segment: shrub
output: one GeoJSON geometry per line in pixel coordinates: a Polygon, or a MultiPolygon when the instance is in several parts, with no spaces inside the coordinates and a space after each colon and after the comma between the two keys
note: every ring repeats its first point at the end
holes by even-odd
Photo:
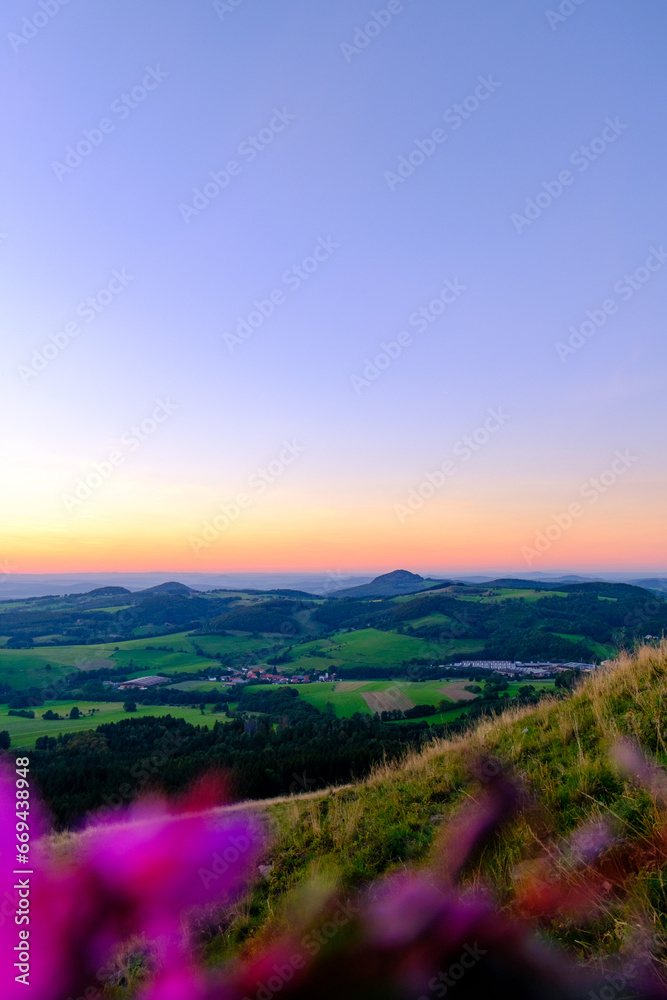
{"type": "Polygon", "coordinates": [[[576,669],[560,671],[555,680],[555,687],[566,690],[572,690],[581,679],[582,672],[580,668],[574,668],[576,669]]]}
{"type": "Polygon", "coordinates": [[[21,649],[32,648],[34,645],[33,639],[29,637],[17,635],[19,636],[11,636],[7,641],[5,647],[7,649],[21,649]]]}
{"type": "Polygon", "coordinates": [[[413,718],[418,718],[432,715],[436,713],[436,709],[433,705],[416,705],[412,708],[406,709],[404,712],[404,717],[408,719],[413,718]]]}

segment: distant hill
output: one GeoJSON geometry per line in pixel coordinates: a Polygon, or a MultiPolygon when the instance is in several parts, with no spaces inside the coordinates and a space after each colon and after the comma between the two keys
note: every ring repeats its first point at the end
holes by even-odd
{"type": "MultiPolygon", "coordinates": [[[[667,592],[620,583],[580,581],[568,584],[528,578],[503,577],[477,586],[434,579],[400,569],[367,581],[316,596],[300,588],[203,593],[174,579],[136,592],[113,584],[82,594],[36,598],[22,602],[0,601],[0,650],[43,647],[45,660],[54,646],[105,644],[193,630],[202,635],[241,632],[255,640],[261,635],[273,637],[266,646],[290,646],[280,652],[282,664],[295,663],[301,671],[339,665],[343,671],[367,666],[396,668],[451,663],[474,654],[482,659],[549,660],[553,662],[591,661],[609,658],[620,643],[667,631],[667,592]],[[344,650],[333,634],[338,630],[367,632],[364,655],[344,650]],[[292,651],[299,636],[302,649],[292,651]]],[[[228,656],[243,655],[230,640],[228,656]]],[[[17,676],[6,681],[14,688],[17,676]]]]}
{"type": "Polygon", "coordinates": [[[559,585],[559,590],[564,593],[595,594],[599,596],[614,598],[625,597],[642,597],[649,593],[645,588],[623,583],[613,583],[598,581],[600,582],[563,585],[559,585]]]}
{"type": "Polygon", "coordinates": [[[81,595],[83,597],[96,597],[109,596],[128,595],[132,592],[123,587],[117,586],[107,586],[105,587],[97,588],[85,594],[81,595]]]}
{"type": "Polygon", "coordinates": [[[405,594],[416,593],[434,583],[441,583],[442,581],[428,580],[419,575],[403,570],[397,570],[379,576],[367,584],[335,591],[330,596],[337,599],[350,597],[357,598],[384,597],[399,596],[405,594]]]}
{"type": "MultiPolygon", "coordinates": [[[[312,600],[317,595],[311,592],[293,589],[276,589],[264,590],[253,588],[242,588],[243,594],[262,596],[279,596],[291,598],[296,598],[312,600]]],[[[226,594],[228,593],[235,594],[239,592],[240,588],[233,589],[229,588],[217,588],[209,593],[214,594],[226,594]]]]}
{"type": "Polygon", "coordinates": [[[200,596],[187,596],[181,593],[172,593],[167,590],[147,595],[145,599],[137,602],[136,607],[130,612],[125,612],[131,619],[134,626],[154,625],[153,626],[169,625],[187,627],[195,627],[210,613],[210,604],[208,600],[200,596]]]}
{"type": "Polygon", "coordinates": [[[645,589],[652,590],[662,593],[667,592],[667,579],[663,578],[651,578],[649,579],[643,579],[628,581],[630,583],[634,585],[645,589]]]}
{"type": "Polygon", "coordinates": [[[135,592],[132,596],[136,599],[140,599],[168,594],[178,596],[187,596],[200,594],[201,592],[175,581],[171,581],[141,591],[135,592]]]}
{"type": "Polygon", "coordinates": [[[262,592],[270,595],[274,595],[291,598],[311,599],[312,601],[313,594],[311,593],[299,590],[283,589],[276,589],[262,592]]]}
{"type": "Polygon", "coordinates": [[[596,578],[579,576],[577,575],[569,575],[565,576],[552,578],[540,578],[540,582],[552,585],[557,584],[561,584],[590,583],[599,582],[596,578]]]}

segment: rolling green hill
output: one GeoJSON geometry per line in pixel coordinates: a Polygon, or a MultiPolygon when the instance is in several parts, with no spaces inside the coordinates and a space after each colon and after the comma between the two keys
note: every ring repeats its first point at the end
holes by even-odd
{"type": "Polygon", "coordinates": [[[444,653],[463,655],[481,650],[484,646],[482,641],[449,640],[446,644],[438,644],[405,635],[369,628],[338,633],[335,637],[303,643],[292,647],[293,662],[288,666],[291,672],[299,673],[312,668],[327,671],[337,668],[342,669],[359,666],[399,668],[403,662],[421,658],[433,661],[444,653]],[[322,655],[316,656],[319,651],[322,655]]]}
{"type": "Polygon", "coordinates": [[[125,669],[128,677],[160,673],[173,674],[203,670],[211,663],[211,671],[215,671],[216,663],[196,655],[197,645],[207,653],[219,653],[225,658],[249,657],[254,660],[254,654],[260,651],[268,652],[276,646],[275,640],[235,635],[205,636],[193,636],[184,631],[157,638],[141,638],[101,644],[54,646],[38,646],[28,649],[0,649],[0,683],[8,684],[13,690],[23,690],[32,686],[42,688],[50,687],[76,669],[84,672],[99,660],[111,667],[125,669]]]}
{"type": "Polygon", "coordinates": [[[334,592],[333,597],[337,599],[354,597],[359,598],[392,597],[402,594],[410,594],[426,589],[433,584],[440,585],[442,581],[426,579],[417,574],[402,570],[398,570],[379,576],[369,583],[349,588],[345,588],[334,592]]]}
{"type": "Polygon", "coordinates": [[[325,600],[294,592],[219,592],[200,595],[175,582],[134,594],[107,587],[85,595],[4,602],[0,606],[0,696],[9,690],[50,689],[73,671],[109,666],[133,676],[153,673],[196,674],[205,668],[207,656],[227,668],[270,663],[288,673],[331,673],[369,679],[404,674],[465,659],[571,662],[592,662],[612,657],[620,646],[667,629],[667,599],[635,585],[598,582],[565,584],[556,591],[520,580],[501,580],[492,585],[436,584],[403,570],[379,579],[380,596],[369,596],[361,587],[325,600]]]}

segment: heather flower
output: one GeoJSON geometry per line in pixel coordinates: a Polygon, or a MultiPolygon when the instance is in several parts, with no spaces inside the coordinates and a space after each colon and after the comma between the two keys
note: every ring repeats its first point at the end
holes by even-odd
{"type": "Polygon", "coordinates": [[[176,936],[180,930],[181,915],[187,908],[227,899],[242,886],[256,856],[261,839],[258,830],[245,819],[237,819],[222,826],[220,820],[209,815],[173,815],[166,802],[158,800],[141,803],[130,809],[119,823],[95,827],[83,834],[80,860],[118,917],[127,917],[129,931],[141,931],[151,938],[176,936]]]}
{"type": "MultiPolygon", "coordinates": [[[[135,934],[143,938],[170,972],[159,989],[169,992],[187,968],[187,946],[182,924],[184,914],[194,906],[225,903],[244,885],[262,843],[257,825],[242,817],[229,821],[210,813],[178,813],[162,799],[153,799],[128,808],[113,824],[93,825],[78,837],[72,849],[60,856],[45,839],[30,848],[30,921],[24,928],[29,931],[30,969],[30,994],[23,983],[11,981],[5,997],[30,996],[30,1000],[60,1000],[99,983],[106,963],[122,943],[135,934]]],[[[0,862],[5,882],[16,851],[14,815],[14,775],[4,769],[0,774],[0,862]]],[[[12,904],[0,929],[0,955],[4,970],[12,970],[14,948],[19,942],[18,927],[13,920],[16,902],[7,888],[12,904]]],[[[39,804],[33,794],[31,807],[36,817],[31,831],[42,832],[39,804]]],[[[191,983],[197,974],[189,972],[191,983]]]]}

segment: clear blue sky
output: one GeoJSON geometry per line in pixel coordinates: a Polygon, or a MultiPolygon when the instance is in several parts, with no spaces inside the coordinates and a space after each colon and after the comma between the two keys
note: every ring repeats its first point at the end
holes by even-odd
{"type": "Polygon", "coordinates": [[[1,471],[5,508],[0,555],[24,572],[96,569],[373,569],[527,568],[521,553],[622,450],[638,457],[531,568],[665,567],[664,543],[667,256],[665,181],[666,7],[662,0],[561,2],[562,16],[557,3],[412,0],[372,5],[358,0],[217,3],[113,0],[71,1],[6,0],[0,15],[3,140],[0,234],[3,352],[0,387],[6,452],[1,471]],[[499,406],[509,418],[423,507],[402,518],[397,508],[499,406]],[[241,491],[251,502],[229,529],[197,551],[191,538],[241,491]],[[111,476],[77,507],[63,500],[114,451],[123,457],[111,476]],[[127,430],[150,416],[160,398],[178,407],[133,449],[127,430]],[[374,381],[363,366],[404,330],[410,337],[374,381]],[[244,341],[236,334],[238,323],[274,293],[273,313],[244,341]],[[430,323],[412,316],[439,296],[446,280],[460,291],[430,323]],[[232,161],[228,184],[207,206],[193,198],[232,161]],[[285,467],[263,491],[248,477],[272,460],[285,467]],[[567,342],[589,311],[605,323],[590,337],[567,342]],[[41,371],[35,354],[60,335],[41,371]],[[111,284],[97,301],[97,317],[79,305],[111,284]],[[304,450],[287,464],[283,442],[304,450]],[[623,280],[640,268],[635,290],[623,280]],[[68,322],[81,332],[66,341],[68,322]]]}

